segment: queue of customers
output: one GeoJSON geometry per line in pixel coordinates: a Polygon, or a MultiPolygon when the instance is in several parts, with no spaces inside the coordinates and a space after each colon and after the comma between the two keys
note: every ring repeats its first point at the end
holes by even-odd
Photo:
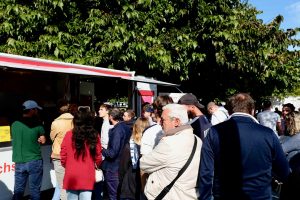
{"type": "MultiPolygon", "coordinates": [[[[195,95],[189,93],[182,96],[176,104],[169,96],[158,96],[152,104],[143,104],[142,116],[135,116],[134,110],[123,111],[108,104],[103,104],[96,108],[99,115],[95,115],[88,106],[71,107],[65,100],[57,103],[61,115],[52,122],[50,136],[53,143],[51,156],[54,166],[57,182],[53,200],[94,199],[128,200],[139,199],[168,199],[172,200],[191,199],[211,200],[226,199],[246,200],[255,199],[272,199],[273,191],[273,180],[282,183],[281,199],[292,199],[290,188],[300,183],[298,175],[300,164],[300,144],[298,134],[300,130],[300,122],[294,113],[287,116],[284,123],[285,129],[278,125],[275,130],[286,131],[286,137],[280,137],[273,129],[260,124],[263,117],[255,118],[255,102],[248,93],[239,93],[229,98],[226,104],[226,109],[211,102],[207,105],[207,110],[211,117],[207,117],[205,107],[198,100],[195,95]],[[99,182],[95,183],[95,168],[101,168],[104,174],[104,180],[99,182]]],[[[32,183],[30,189],[32,199],[40,199],[40,195],[35,194],[40,188],[42,173],[40,167],[38,175],[27,167],[34,161],[41,160],[40,156],[32,157],[29,151],[27,160],[20,160],[20,143],[13,139],[13,158],[16,163],[16,167],[14,199],[20,199],[24,192],[26,177],[20,179],[21,174],[26,173],[32,183]],[[34,179],[29,177],[39,176],[34,179]]],[[[22,120],[12,126],[13,138],[19,138],[24,127],[35,134],[25,140],[35,144],[36,155],[40,155],[39,144],[44,142],[44,131],[37,122],[34,126],[30,126],[22,120]]],[[[41,107],[35,102],[31,100],[31,105],[23,110],[26,118],[29,109],[38,112],[41,107]]]]}

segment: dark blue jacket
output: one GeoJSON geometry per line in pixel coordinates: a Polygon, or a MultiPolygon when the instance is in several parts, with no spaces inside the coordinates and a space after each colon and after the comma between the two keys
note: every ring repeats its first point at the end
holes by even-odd
{"type": "Polygon", "coordinates": [[[229,120],[211,127],[204,141],[202,148],[201,155],[199,193],[200,191],[200,199],[210,199],[212,195],[217,199],[260,200],[272,200],[271,182],[273,176],[280,180],[284,180],[289,175],[289,167],[284,153],[277,137],[272,130],[257,123],[254,118],[243,114],[233,114],[229,120]]]}
{"type": "Polygon", "coordinates": [[[102,150],[102,154],[105,158],[102,165],[102,169],[116,172],[119,168],[120,160],[122,153],[124,147],[126,143],[128,143],[131,136],[131,131],[129,127],[123,122],[118,122],[109,132],[109,139],[108,148],[102,150]]]}
{"type": "Polygon", "coordinates": [[[203,140],[205,136],[205,132],[209,130],[208,129],[212,126],[208,119],[207,119],[205,115],[202,115],[197,118],[197,119],[192,121],[191,125],[193,129],[193,133],[199,137],[203,142],[203,140]]]}

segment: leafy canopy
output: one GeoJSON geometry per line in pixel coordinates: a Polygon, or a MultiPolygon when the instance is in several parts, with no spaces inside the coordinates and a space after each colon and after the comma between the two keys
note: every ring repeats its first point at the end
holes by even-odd
{"type": "Polygon", "coordinates": [[[33,0],[29,1],[13,0],[0,1],[0,52],[57,60],[74,63],[105,67],[126,70],[134,70],[138,74],[155,77],[166,81],[181,82],[185,91],[194,93],[198,96],[208,99],[217,97],[222,99],[237,91],[248,91],[255,97],[275,95],[283,95],[297,88],[300,75],[299,66],[299,50],[290,51],[288,47],[299,47],[299,40],[295,39],[298,29],[281,30],[280,25],[283,20],[283,16],[277,16],[270,24],[265,24],[255,16],[260,12],[249,4],[235,0],[218,0],[214,1],[202,0],[176,0],[172,1],[160,0],[100,0],[33,0]]]}

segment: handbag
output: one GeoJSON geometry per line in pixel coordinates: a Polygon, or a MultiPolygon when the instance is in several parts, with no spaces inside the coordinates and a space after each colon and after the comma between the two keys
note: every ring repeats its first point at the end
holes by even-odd
{"type": "Polygon", "coordinates": [[[183,167],[178,173],[177,175],[171,183],[165,187],[155,199],[156,200],[162,200],[164,197],[170,190],[177,180],[184,172],[187,168],[191,162],[194,156],[195,150],[196,150],[197,142],[196,136],[194,136],[194,143],[192,151],[187,161],[183,167]]]}
{"type": "Polygon", "coordinates": [[[95,165],[95,182],[97,183],[103,181],[104,181],[104,175],[102,170],[98,168],[96,164],[95,165]]]}

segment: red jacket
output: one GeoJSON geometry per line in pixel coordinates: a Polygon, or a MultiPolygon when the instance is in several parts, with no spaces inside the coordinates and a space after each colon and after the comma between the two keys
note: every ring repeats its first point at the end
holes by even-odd
{"type": "Polygon", "coordinates": [[[97,139],[98,141],[96,147],[96,156],[95,160],[91,157],[88,145],[86,143],[85,148],[86,155],[83,161],[80,157],[80,159],[75,159],[75,150],[72,145],[72,131],[68,131],[65,136],[62,143],[61,148],[60,157],[61,155],[61,163],[64,168],[65,166],[65,173],[63,183],[63,188],[67,190],[93,190],[95,181],[95,162],[99,166],[101,163],[102,159],[100,139],[99,135],[97,139]]]}

